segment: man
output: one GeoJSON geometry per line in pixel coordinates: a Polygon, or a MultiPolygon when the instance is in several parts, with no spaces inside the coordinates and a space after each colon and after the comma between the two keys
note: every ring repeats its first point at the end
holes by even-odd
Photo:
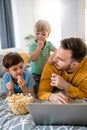
{"type": "Polygon", "coordinates": [[[44,100],[48,100],[54,103],[67,103],[69,102],[69,98],[68,97],[75,99],[86,98],[87,96],[87,55],[87,48],[85,43],[79,38],[70,38],[62,40],[59,48],[56,52],[54,58],[53,57],[50,65],[48,62],[45,65],[42,75],[39,87],[38,98],[44,100]],[[58,89],[56,92],[55,94],[54,92],[54,88],[58,89]],[[62,90],[62,92],[58,91],[58,90],[62,90]]]}

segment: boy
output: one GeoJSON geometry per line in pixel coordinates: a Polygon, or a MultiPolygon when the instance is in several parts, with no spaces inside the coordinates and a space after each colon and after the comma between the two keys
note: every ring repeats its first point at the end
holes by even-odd
{"type": "Polygon", "coordinates": [[[27,70],[24,70],[24,61],[20,55],[21,54],[19,54],[16,52],[11,52],[7,54],[6,54],[3,59],[3,65],[5,68],[6,72],[3,76],[3,82],[4,80],[3,89],[7,96],[11,96],[14,93],[34,93],[34,88],[33,88],[35,84],[35,82],[33,78],[31,73],[27,70]]]}
{"type": "Polygon", "coordinates": [[[41,75],[43,70],[43,68],[45,64],[48,59],[48,56],[49,58],[51,52],[57,49],[52,45],[52,43],[48,41],[47,40],[47,39],[51,31],[51,27],[48,21],[44,20],[41,20],[37,21],[34,27],[34,29],[35,41],[30,45],[29,49],[30,61],[31,67],[31,71],[36,82],[35,89],[35,93],[39,92],[38,91],[38,88],[40,80],[41,75]]]}

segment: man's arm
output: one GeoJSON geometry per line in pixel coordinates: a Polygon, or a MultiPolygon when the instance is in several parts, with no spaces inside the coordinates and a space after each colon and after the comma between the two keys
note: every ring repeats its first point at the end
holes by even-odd
{"type": "Polygon", "coordinates": [[[50,84],[51,80],[51,76],[53,71],[54,70],[56,69],[52,66],[54,65],[48,65],[50,64],[46,63],[43,70],[40,82],[38,94],[38,98],[44,100],[48,100],[49,97],[53,90],[53,88],[50,84]]]}
{"type": "MultiPolygon", "coordinates": [[[[51,86],[55,86],[61,90],[62,90],[66,91],[68,96],[72,98],[86,98],[87,96],[87,80],[86,76],[85,76],[84,77],[86,78],[83,78],[83,75],[82,78],[79,73],[79,71],[77,75],[76,73],[76,77],[74,76],[72,81],[71,80],[69,84],[69,81],[67,81],[61,76],[54,73],[52,75],[51,80],[51,84],[50,82],[51,86]],[[70,83],[72,82],[72,84],[70,83]]],[[[84,72],[84,76],[85,74],[84,72]]]]}
{"type": "MultiPolygon", "coordinates": [[[[72,98],[80,98],[78,99],[83,98],[87,98],[87,79],[84,79],[79,85],[78,87],[74,86],[70,84],[69,83],[69,87],[66,91],[68,96],[72,98]]],[[[78,78],[78,80],[79,80],[79,79],[78,78]]]]}
{"type": "Polygon", "coordinates": [[[50,64],[46,63],[43,71],[40,83],[38,95],[38,98],[42,100],[48,100],[53,103],[60,104],[66,104],[70,102],[69,98],[62,93],[61,92],[57,93],[53,93],[52,90],[53,92],[53,87],[50,85],[52,72],[56,72],[57,71],[55,67],[52,65],[48,65],[50,64]]]}

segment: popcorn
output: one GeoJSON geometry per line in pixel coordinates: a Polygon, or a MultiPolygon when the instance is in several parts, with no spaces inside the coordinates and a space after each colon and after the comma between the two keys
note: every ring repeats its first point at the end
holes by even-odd
{"type": "Polygon", "coordinates": [[[30,103],[34,102],[34,98],[31,94],[27,94],[19,93],[18,94],[14,94],[10,97],[7,97],[6,100],[8,103],[9,107],[10,107],[12,112],[17,115],[21,115],[25,114],[29,112],[27,108],[27,104],[30,103]]]}

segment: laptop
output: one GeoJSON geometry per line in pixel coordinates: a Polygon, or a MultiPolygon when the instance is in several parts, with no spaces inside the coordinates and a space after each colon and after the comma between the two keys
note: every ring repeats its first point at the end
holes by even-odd
{"type": "Polygon", "coordinates": [[[29,105],[28,103],[28,108],[31,115],[35,124],[38,125],[72,125],[87,126],[87,103],[80,103],[64,104],[60,104],[44,103],[30,103],[29,105]]]}

